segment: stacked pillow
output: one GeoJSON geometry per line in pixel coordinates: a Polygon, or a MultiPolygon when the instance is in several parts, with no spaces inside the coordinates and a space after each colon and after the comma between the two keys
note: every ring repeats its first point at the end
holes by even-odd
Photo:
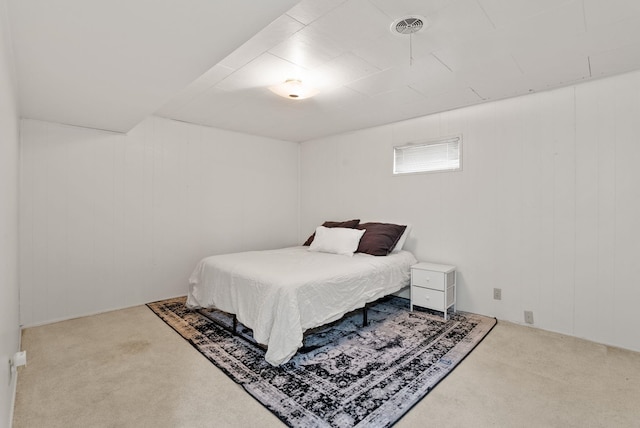
{"type": "Polygon", "coordinates": [[[314,240],[310,243],[309,251],[317,251],[352,256],[354,252],[358,249],[359,243],[365,231],[356,229],[339,227],[333,228],[328,228],[320,225],[316,230],[314,240]]]}
{"type": "Polygon", "coordinates": [[[408,226],[389,223],[370,222],[359,224],[359,219],[344,221],[327,221],[317,228],[315,233],[311,235],[303,245],[308,245],[310,251],[319,251],[337,254],[352,255],[355,251],[376,256],[385,256],[391,253],[400,251],[406,241],[410,228],[408,226]]]}
{"type": "Polygon", "coordinates": [[[406,226],[387,223],[383,223],[369,222],[370,223],[359,224],[356,229],[366,230],[358,245],[357,252],[367,253],[376,256],[385,256],[392,252],[392,251],[404,233],[406,226]]]}
{"type": "MultiPolygon", "coordinates": [[[[354,220],[342,221],[343,222],[335,221],[325,221],[322,226],[329,228],[335,228],[339,227],[344,228],[354,228],[359,225],[360,219],[352,219],[354,220]]],[[[303,245],[308,247],[312,243],[315,237],[315,231],[305,242],[303,245]]]]}

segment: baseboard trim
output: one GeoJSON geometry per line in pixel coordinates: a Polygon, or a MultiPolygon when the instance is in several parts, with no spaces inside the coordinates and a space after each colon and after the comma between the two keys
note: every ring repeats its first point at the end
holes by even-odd
{"type": "MultiPolygon", "coordinates": [[[[12,393],[11,391],[12,396],[9,411],[9,428],[13,427],[14,416],[15,402],[16,404],[17,387],[19,371],[17,369],[16,372],[10,374],[11,378],[11,383],[12,393]]],[[[18,346],[16,352],[22,350],[22,346],[21,342],[22,338],[22,328],[19,329],[18,346]]]]}
{"type": "Polygon", "coordinates": [[[122,310],[128,309],[140,306],[145,306],[147,303],[185,296],[184,292],[181,295],[164,297],[153,300],[135,304],[120,307],[106,308],[91,312],[77,314],[66,317],[62,317],[34,323],[26,323],[21,326],[22,330],[29,328],[39,327],[56,323],[78,319],[107,313],[122,310]]]}
{"type": "Polygon", "coordinates": [[[16,372],[12,377],[12,398],[9,411],[9,428],[12,428],[13,426],[14,411],[16,399],[18,373],[16,372]]]}

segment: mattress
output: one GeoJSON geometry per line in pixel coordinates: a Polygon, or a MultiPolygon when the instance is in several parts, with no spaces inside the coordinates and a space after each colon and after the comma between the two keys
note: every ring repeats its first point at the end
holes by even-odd
{"type": "Polygon", "coordinates": [[[418,262],[410,252],[402,251],[384,256],[375,256],[359,253],[349,256],[309,251],[309,247],[300,246],[266,251],[256,251],[212,256],[202,259],[197,265],[190,277],[187,306],[193,309],[214,308],[236,315],[239,321],[252,329],[255,341],[268,346],[265,358],[269,363],[276,366],[287,362],[302,345],[304,331],[337,320],[345,314],[379,298],[395,292],[408,285],[410,281],[410,266],[418,262]]]}

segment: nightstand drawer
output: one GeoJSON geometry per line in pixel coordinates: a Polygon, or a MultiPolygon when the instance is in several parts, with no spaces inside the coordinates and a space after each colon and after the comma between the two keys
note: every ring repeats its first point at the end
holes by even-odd
{"type": "Polygon", "coordinates": [[[412,273],[411,284],[415,286],[439,290],[445,290],[445,274],[441,272],[437,272],[428,270],[416,269],[412,269],[412,273]]]}
{"type": "Polygon", "coordinates": [[[425,262],[421,262],[411,266],[411,295],[410,310],[413,311],[413,306],[415,305],[443,312],[444,319],[448,320],[448,309],[453,306],[453,310],[455,314],[456,296],[456,267],[454,266],[425,262]]]}
{"type": "Polygon", "coordinates": [[[411,292],[412,293],[411,300],[413,305],[415,305],[432,309],[442,311],[444,311],[445,300],[444,297],[444,291],[439,291],[426,288],[418,287],[412,287],[411,292]]]}

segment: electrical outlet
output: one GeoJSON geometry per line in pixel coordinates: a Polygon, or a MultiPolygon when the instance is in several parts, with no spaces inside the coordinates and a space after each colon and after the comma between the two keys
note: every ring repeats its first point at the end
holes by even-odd
{"type": "Polygon", "coordinates": [[[534,324],[533,312],[531,311],[524,311],[524,317],[525,323],[530,324],[534,324]]]}
{"type": "Polygon", "coordinates": [[[496,300],[501,300],[501,289],[499,288],[494,288],[493,291],[493,299],[496,300]]]}
{"type": "Polygon", "coordinates": [[[9,364],[11,373],[14,374],[17,372],[17,367],[24,366],[26,365],[26,351],[19,351],[21,352],[16,352],[13,357],[14,358],[9,359],[9,364]]]}
{"type": "Polygon", "coordinates": [[[13,365],[17,367],[24,366],[26,366],[27,362],[27,360],[26,351],[19,351],[14,354],[13,361],[13,365]]]}

